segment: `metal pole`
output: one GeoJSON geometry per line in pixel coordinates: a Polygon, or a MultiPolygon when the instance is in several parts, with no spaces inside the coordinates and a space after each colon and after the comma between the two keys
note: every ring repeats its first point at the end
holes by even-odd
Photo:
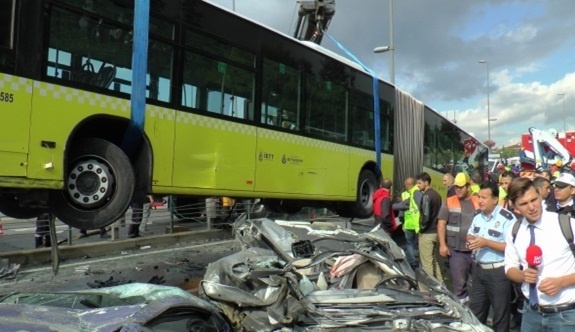
{"type": "MultiPolygon", "coordinates": [[[[486,64],[487,87],[487,117],[488,125],[487,123],[488,129],[488,141],[490,144],[491,140],[491,135],[490,124],[491,120],[490,113],[490,80],[489,65],[488,61],[484,60],[477,61],[481,64],[486,64]]],[[[491,149],[491,147],[489,147],[489,152],[491,149]]]]}
{"type": "Polygon", "coordinates": [[[389,3],[390,21],[389,19],[390,25],[390,50],[391,52],[390,57],[391,55],[390,62],[391,62],[390,67],[390,71],[391,83],[395,85],[395,78],[394,51],[395,53],[394,44],[394,38],[393,9],[393,0],[390,0],[389,3]]]}
{"type": "Polygon", "coordinates": [[[559,96],[562,96],[562,108],[563,126],[563,131],[566,135],[566,122],[565,105],[565,93],[560,93],[559,96]]]}
{"type": "Polygon", "coordinates": [[[491,144],[491,129],[490,122],[491,124],[490,109],[490,79],[489,64],[486,60],[487,83],[487,107],[488,127],[488,136],[489,144],[491,144]]]}

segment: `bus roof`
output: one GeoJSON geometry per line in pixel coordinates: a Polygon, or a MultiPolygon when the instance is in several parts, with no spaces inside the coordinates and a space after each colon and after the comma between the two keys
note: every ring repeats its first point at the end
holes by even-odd
{"type": "MultiPolygon", "coordinates": [[[[263,24],[252,19],[237,12],[232,11],[227,8],[223,7],[208,0],[204,1],[212,5],[230,13],[234,15],[238,16],[259,26],[266,29],[274,32],[284,37],[292,40],[332,58],[366,74],[370,76],[372,75],[364,69],[361,65],[354,61],[350,59],[328,49],[320,45],[310,41],[305,41],[299,40],[285,33],[263,24]]],[[[380,77],[378,75],[377,78],[381,81],[391,84],[380,77]]]]}

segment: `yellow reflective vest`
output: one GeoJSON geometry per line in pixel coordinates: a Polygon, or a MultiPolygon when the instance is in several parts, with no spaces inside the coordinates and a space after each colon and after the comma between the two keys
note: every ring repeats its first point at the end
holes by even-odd
{"type": "MultiPolygon", "coordinates": [[[[410,190],[406,191],[409,195],[409,209],[404,212],[404,228],[407,230],[411,230],[417,233],[419,232],[420,224],[420,212],[418,204],[415,202],[414,195],[415,191],[419,190],[417,186],[413,186],[410,190]]],[[[403,193],[402,196],[403,199],[403,193]]]]}

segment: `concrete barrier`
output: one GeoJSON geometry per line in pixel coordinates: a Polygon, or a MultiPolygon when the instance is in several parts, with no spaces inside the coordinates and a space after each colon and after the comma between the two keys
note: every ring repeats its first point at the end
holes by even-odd
{"type": "MultiPolygon", "coordinates": [[[[96,257],[114,254],[121,254],[122,251],[139,250],[144,246],[158,247],[172,245],[176,243],[191,242],[207,242],[215,240],[228,239],[232,239],[232,234],[230,229],[214,229],[210,230],[197,230],[185,232],[178,232],[171,234],[166,234],[129,239],[112,241],[95,242],[72,245],[62,245],[58,246],[60,261],[79,259],[85,257],[96,257]]],[[[47,264],[51,262],[51,248],[42,248],[38,249],[34,249],[5,252],[0,253],[0,259],[7,259],[10,264],[20,264],[27,267],[47,264]]]]}

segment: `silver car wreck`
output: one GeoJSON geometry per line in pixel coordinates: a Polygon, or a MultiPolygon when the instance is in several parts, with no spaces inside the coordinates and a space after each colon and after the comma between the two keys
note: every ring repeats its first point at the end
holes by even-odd
{"type": "Polygon", "coordinates": [[[206,301],[179,288],[149,284],[133,283],[119,286],[71,292],[43,293],[37,292],[8,294],[0,297],[0,331],[89,331],[114,332],[159,331],[231,331],[231,327],[215,307],[206,301]]]}
{"type": "Polygon", "coordinates": [[[383,231],[375,229],[368,233],[361,234],[337,227],[330,223],[284,222],[265,219],[237,221],[234,227],[236,237],[242,245],[242,250],[209,265],[201,285],[202,294],[218,306],[236,330],[247,331],[374,331],[492,331],[477,320],[468,308],[462,306],[444,286],[422,270],[413,271],[406,262],[402,249],[383,231]]]}

